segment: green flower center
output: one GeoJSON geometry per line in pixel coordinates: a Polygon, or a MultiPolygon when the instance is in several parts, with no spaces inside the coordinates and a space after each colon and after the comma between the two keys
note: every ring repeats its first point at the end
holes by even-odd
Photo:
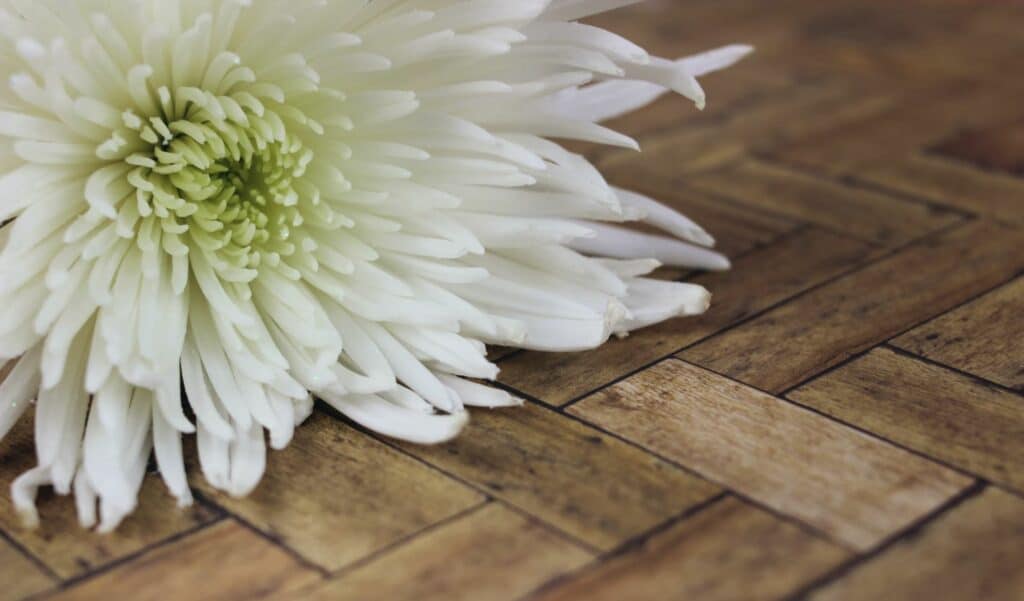
{"type": "MultiPolygon", "coordinates": [[[[250,281],[262,265],[280,266],[283,259],[311,251],[312,239],[292,234],[307,221],[306,215],[319,204],[320,192],[303,178],[315,155],[299,137],[289,134],[283,119],[254,100],[250,107],[221,101],[192,102],[181,118],[170,120],[160,116],[144,119],[129,111],[123,115],[124,124],[136,134],[139,150],[127,157],[126,162],[134,167],[126,179],[135,189],[135,203],[118,217],[143,224],[156,219],[163,233],[173,234],[170,246],[178,246],[178,239],[193,252],[200,250],[215,270],[230,281],[250,281]]],[[[165,235],[165,250],[174,254],[175,248],[168,248],[165,235]]]]}

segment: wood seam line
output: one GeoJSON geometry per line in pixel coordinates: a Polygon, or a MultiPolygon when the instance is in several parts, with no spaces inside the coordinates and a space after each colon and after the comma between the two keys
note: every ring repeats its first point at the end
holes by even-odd
{"type": "Polygon", "coordinates": [[[87,581],[91,580],[138,559],[156,550],[167,547],[211,527],[219,524],[229,517],[225,514],[216,512],[216,508],[212,508],[215,514],[209,521],[198,524],[118,558],[108,563],[89,571],[64,580],[58,588],[48,592],[52,593],[73,588],[87,581]]]}
{"type": "MultiPolygon", "coordinates": [[[[599,387],[578,396],[561,405],[550,405],[567,409],[589,396],[616,384],[664,360],[715,337],[737,328],[764,314],[802,297],[814,291],[883,261],[933,236],[940,236],[978,221],[977,215],[963,214],[961,221],[955,222],[891,248],[886,248],[872,241],[860,239],[824,226],[807,222],[799,222],[797,227],[766,242],[755,246],[742,253],[737,254],[733,259],[738,260],[750,255],[766,247],[792,238],[811,228],[815,228],[865,244],[882,251],[878,256],[856,265],[796,294],[758,311],[667,354],[643,366],[618,377],[599,387]]],[[[733,199],[709,191],[708,196],[735,205],[745,206],[733,199]]],[[[525,352],[520,348],[496,361],[498,365],[525,352]]],[[[525,393],[509,385],[501,384],[507,391],[526,397],[525,393]]],[[[783,392],[786,393],[818,376],[817,374],[783,392]]],[[[974,297],[956,306],[952,310],[977,299],[974,297]]],[[[911,327],[915,327],[940,316],[934,316],[911,327]]],[[[529,396],[543,404],[548,405],[545,400],[529,396]]],[[[910,328],[890,338],[894,338],[907,332],[910,328]]],[[[684,185],[686,189],[704,193],[684,185]]],[[[992,291],[987,289],[982,295],[992,291]]],[[[764,214],[773,214],[765,210],[764,214]]]]}
{"type": "MultiPolygon", "coordinates": [[[[788,232],[784,232],[765,242],[754,246],[730,258],[734,261],[742,259],[769,246],[781,243],[802,233],[813,227],[823,229],[810,223],[803,222],[798,224],[796,228],[788,232]]],[[[670,353],[638,369],[644,369],[687,348],[693,344],[697,344],[706,340],[727,329],[723,329],[705,336],[690,345],[685,346],[670,353]]],[[[501,358],[495,363],[499,364],[529,351],[517,349],[501,358]]],[[[606,385],[594,391],[584,393],[560,407],[566,408],[598,390],[603,389],[606,385]]],[[[684,282],[698,274],[709,273],[700,271],[693,271],[683,275],[675,281],[684,282]]],[[[780,302],[754,314],[750,317],[755,316],[780,305],[787,301],[780,302]]],[[[509,387],[510,392],[519,392],[509,387]]],[[[616,378],[615,383],[622,379],[616,378]]],[[[747,317],[741,321],[747,321],[747,317]]],[[[629,374],[636,373],[637,370],[629,374]]]]}
{"type": "MultiPolygon", "coordinates": [[[[594,555],[601,555],[600,549],[576,537],[553,524],[506,500],[496,498],[490,491],[471,481],[465,479],[412,453],[406,449],[396,444],[391,440],[376,433],[351,420],[325,403],[318,401],[316,406],[326,414],[341,420],[355,430],[373,439],[430,470],[460,484],[484,497],[483,503],[494,501],[499,502],[508,508],[531,518],[562,539],[594,555]]],[[[534,399],[528,399],[536,404],[544,406],[534,399]]]]}
{"type": "Polygon", "coordinates": [[[671,516],[642,533],[628,539],[609,551],[601,555],[598,559],[602,562],[627,554],[647,543],[651,538],[666,531],[676,525],[691,518],[733,494],[730,490],[724,489],[722,491],[684,510],[678,514],[671,516]]]}
{"type": "MultiPolygon", "coordinates": [[[[738,210],[775,220],[792,222],[800,226],[814,226],[828,230],[828,226],[821,226],[809,221],[766,207],[748,204],[740,197],[696,186],[688,182],[683,182],[678,185],[680,193],[687,193],[698,196],[702,196],[738,210]]],[[[846,232],[836,231],[835,233],[847,239],[878,244],[871,240],[864,240],[846,232]]],[[[727,173],[726,169],[702,172],[701,175],[708,175],[712,173],[727,173]]],[[[733,167],[741,165],[743,161],[737,161],[727,165],[727,167],[733,167]]],[[[744,251],[743,255],[750,254],[751,250],[744,251]]],[[[768,242],[761,245],[766,245],[772,242],[768,242]]],[[[779,237],[787,235],[783,233],[779,237]]],[[[734,258],[738,258],[742,255],[738,255],[734,258]]]]}
{"type": "MultiPolygon", "coordinates": [[[[1015,275],[1009,279],[968,299],[939,315],[934,316],[915,324],[896,334],[879,344],[854,355],[840,363],[809,378],[791,387],[776,397],[809,411],[816,413],[852,429],[936,463],[962,474],[977,479],[980,483],[985,481],[978,476],[955,466],[949,465],[935,458],[905,447],[895,442],[820,412],[794,401],[786,396],[794,390],[847,365],[860,358],[872,350],[883,347],[913,359],[922,361],[992,386],[1019,397],[1021,393],[985,379],[944,364],[908,352],[890,344],[892,340],[919,326],[929,322],[972,302],[979,298],[1011,283],[1022,276],[1023,272],[1015,275]]],[[[196,491],[196,498],[217,509],[222,514],[214,517],[210,522],[201,524],[151,544],[123,557],[113,561],[97,569],[63,581],[44,563],[29,552],[3,531],[0,535],[37,566],[41,567],[46,574],[60,584],[59,589],[69,588],[139,557],[153,550],[165,546],[208,527],[218,523],[226,517],[230,516],[246,527],[295,558],[303,565],[311,568],[324,575],[332,575],[321,567],[310,562],[282,542],[277,540],[243,518],[229,511],[196,491]]],[[[683,360],[673,356],[686,349],[701,343],[709,338],[720,335],[782,305],[792,301],[819,288],[841,279],[881,261],[928,237],[942,234],[950,230],[962,227],[973,221],[974,219],[951,225],[909,242],[888,252],[877,258],[855,267],[822,283],[767,308],[704,338],[690,344],[646,365],[577,398],[562,406],[557,408],[506,385],[500,385],[521,396],[527,397],[536,404],[543,406],[571,419],[576,418],[563,411],[591,395],[597,393],[641,372],[667,359],[683,360]]],[[[394,547],[404,543],[437,526],[442,525],[461,516],[467,512],[476,510],[488,503],[492,498],[489,494],[473,484],[465,481],[431,464],[427,463],[397,447],[389,444],[394,449],[467,486],[485,495],[485,500],[463,512],[450,517],[402,539],[351,565],[357,566],[369,561],[394,547]]],[[[506,502],[501,502],[506,506],[543,524],[547,529],[569,541],[591,552],[600,552],[587,544],[573,538],[565,533],[524,510],[506,502]]],[[[768,245],[773,244],[796,235],[810,227],[821,227],[806,223],[801,223],[797,228],[770,241],[756,247],[738,256],[746,255],[768,245]]],[[[578,421],[607,435],[612,436],[646,452],[655,455],[651,450],[621,438],[581,419],[578,421]]],[[[658,457],[706,481],[708,479],[663,457],[658,457]]],[[[756,389],[748,384],[731,378],[724,374],[718,374],[712,370],[707,370],[737,383],[756,389]]],[[[333,575],[346,571],[352,566],[346,566],[333,575]]],[[[618,546],[627,545],[635,539],[629,539],[618,546]]],[[[761,507],[756,501],[744,499],[748,502],[761,507]]],[[[634,538],[642,539],[649,535],[645,533],[634,538]]],[[[814,534],[821,537],[821,533],[811,528],[814,534]]],[[[1020,495],[1014,491],[1006,491],[1011,494],[1020,495]]],[[[788,516],[782,516],[789,521],[793,520],[788,516]]],[[[387,445],[388,441],[378,439],[387,445]]],[[[720,498],[724,493],[712,498],[720,498]]],[[[796,522],[802,526],[807,526],[801,522],[796,522]]],[[[702,369],[707,369],[701,366],[696,366],[702,369]]],[[[673,523],[671,518],[667,523],[673,523]]],[[[760,392],[771,394],[765,391],[760,392]]]]}
{"type": "Polygon", "coordinates": [[[501,505],[510,511],[518,514],[532,521],[536,522],[553,535],[599,558],[603,553],[600,549],[565,532],[526,510],[504,499],[495,498],[494,502],[501,505]]]}
{"type": "Polygon", "coordinates": [[[224,513],[225,516],[234,520],[240,525],[279,549],[289,556],[301,566],[314,571],[325,577],[330,574],[327,570],[307,559],[275,537],[259,528],[244,517],[230,511],[196,488],[193,488],[193,495],[198,499],[224,513]]]}
{"type": "MultiPolygon", "coordinates": [[[[752,159],[795,176],[802,176],[823,184],[829,184],[854,191],[860,191],[878,194],[901,204],[909,204],[950,213],[965,218],[980,215],[961,207],[950,206],[925,197],[901,190],[891,188],[876,182],[860,178],[856,173],[824,174],[806,165],[795,162],[787,161],[785,157],[763,152],[753,151],[746,155],[746,161],[752,159]]],[[[700,172],[700,175],[728,174],[728,168],[738,166],[744,162],[744,157],[728,163],[723,167],[700,172]]],[[[741,197],[729,195],[723,198],[727,198],[746,207],[741,197]]],[[[695,188],[685,182],[683,187],[705,193],[705,188],[695,188]]],[[[717,197],[722,198],[722,193],[707,191],[717,197]]],[[[785,218],[785,215],[778,215],[772,210],[772,214],[785,218]]]]}
{"type": "MultiPolygon", "coordinates": [[[[561,405],[549,405],[565,410],[593,394],[599,392],[641,372],[689,348],[741,325],[796,298],[800,293],[768,306],[704,336],[690,343],[676,349],[644,365],[617,377],[593,390],[583,393],[561,405]]],[[[802,223],[792,231],[782,234],[771,240],[736,256],[735,259],[739,259],[772,245],[782,243],[795,237],[812,228],[825,229],[809,223],[802,223]]],[[[846,275],[849,271],[845,271],[821,283],[822,286],[846,275]]],[[[508,385],[503,385],[511,392],[518,394],[525,394],[508,385]]],[[[687,276],[684,276],[677,281],[683,282],[687,276]]],[[[541,399],[537,398],[538,402],[549,404],[541,399]]],[[[501,360],[509,359],[505,357],[501,360]]]]}
{"type": "MultiPolygon", "coordinates": [[[[897,203],[914,205],[937,211],[949,213],[952,217],[961,219],[959,223],[954,222],[932,232],[926,232],[910,238],[895,246],[887,247],[884,243],[872,238],[851,233],[827,224],[801,220],[791,216],[746,204],[742,197],[729,195],[718,191],[696,187],[689,184],[682,184],[680,188],[704,195],[734,208],[750,211],[759,211],[765,216],[783,220],[794,221],[806,226],[811,226],[835,236],[858,242],[881,249],[892,250],[901,250],[947,228],[968,222],[983,219],[1004,223],[992,217],[970,212],[958,207],[950,207],[919,198],[904,194],[897,196],[897,191],[877,186],[860,185],[859,180],[849,180],[817,176],[818,183],[830,184],[848,190],[857,190],[882,195],[897,203]]],[[[813,173],[798,171],[791,165],[759,157],[758,160],[768,166],[788,171],[797,176],[809,176],[813,173]]],[[[750,250],[755,250],[765,245],[760,245],[750,250]]]]}
{"type": "MultiPolygon", "coordinates": [[[[805,411],[818,415],[849,429],[860,433],[880,442],[896,447],[928,461],[942,466],[959,474],[978,481],[987,482],[986,478],[975,474],[914,449],[907,447],[902,444],[888,439],[876,433],[823,412],[815,408],[803,404],[782,394],[775,394],[700,365],[695,364],[678,357],[673,356],[668,359],[679,361],[689,366],[706,371],[738,385],[742,386],[787,403],[805,411]]],[[[875,346],[860,353],[855,357],[858,358],[881,346],[875,346]]],[[[856,359],[851,357],[851,361],[856,359]]],[[[827,375],[823,372],[822,376],[827,375]]]]}
{"type": "Polygon", "coordinates": [[[982,482],[976,482],[906,527],[888,537],[873,548],[861,554],[856,555],[828,572],[824,575],[808,583],[784,600],[787,601],[800,601],[807,598],[809,594],[840,579],[858,567],[883,554],[889,549],[904,540],[912,537],[925,528],[965,502],[981,494],[988,487],[982,482]]]}
{"type": "MultiPolygon", "coordinates": [[[[604,435],[629,445],[673,466],[691,476],[711,484],[783,521],[795,526],[807,534],[817,538],[822,539],[855,553],[858,551],[846,543],[834,539],[826,533],[809,524],[804,523],[797,518],[780,512],[756,499],[750,497],[741,492],[734,490],[725,484],[696,471],[690,467],[614,432],[608,430],[571,413],[563,412],[560,408],[551,406],[525,394],[524,399],[537,406],[584,425],[604,435]]],[[[681,360],[671,356],[669,360],[681,360]]],[[[501,386],[506,389],[511,390],[506,386],[501,386]]]]}
{"type": "Polygon", "coordinates": [[[52,580],[55,586],[62,582],[61,577],[53,570],[40,558],[4,530],[0,529],[0,539],[8,543],[11,547],[41,570],[44,574],[52,580]]]}
{"type": "Polygon", "coordinates": [[[785,156],[776,155],[769,152],[751,152],[750,157],[774,167],[788,171],[793,174],[800,175],[814,179],[819,182],[829,183],[845,188],[870,192],[879,193],[898,202],[907,203],[952,213],[964,217],[972,217],[976,218],[981,215],[961,207],[950,206],[926,197],[900,190],[869,180],[864,179],[856,173],[824,174],[807,165],[791,160],[787,160],[785,156]]]}
{"type": "Polygon", "coordinates": [[[920,153],[925,157],[943,161],[957,167],[970,169],[981,175],[1004,177],[1014,179],[1022,179],[1022,177],[1013,172],[1000,169],[979,164],[952,154],[947,154],[938,150],[934,145],[921,148],[920,153]]]}
{"type": "Polygon", "coordinates": [[[883,343],[875,348],[884,348],[904,357],[946,370],[967,378],[975,382],[1011,395],[1019,397],[1024,397],[1024,390],[1018,390],[988,379],[984,377],[922,355],[919,355],[895,345],[890,340],[883,343]]]}
{"type": "MultiPolygon", "coordinates": [[[[800,386],[792,388],[783,393],[775,394],[703,366],[691,363],[681,357],[671,356],[667,360],[675,360],[708,372],[734,383],[786,402],[799,408],[821,416],[845,427],[887,444],[901,449],[918,457],[939,465],[983,484],[997,488],[1007,493],[1024,499],[1024,493],[1012,490],[990,481],[984,476],[968,471],[964,468],[954,465],[876,433],[807,405],[787,396],[800,386]]],[[[962,372],[933,361],[922,358],[882,342],[857,354],[841,364],[833,367],[810,379],[801,386],[811,382],[859,359],[876,349],[885,349],[895,351],[912,360],[917,360],[967,376],[980,383],[988,384],[987,381],[966,372],[962,372]]],[[[1022,393],[994,384],[993,386],[1018,397],[1024,396],[1022,393]]]]}
{"type": "MultiPolygon", "coordinates": [[[[588,397],[633,376],[663,360],[671,358],[712,338],[717,337],[740,327],[759,317],[784,305],[797,300],[809,294],[884,261],[932,237],[946,234],[976,222],[972,219],[967,219],[951,224],[899,246],[889,249],[874,245],[878,249],[883,251],[880,255],[863,263],[851,266],[847,269],[815,285],[739,320],[698,340],[679,348],[659,359],[619,377],[608,383],[581,395],[560,406],[561,409],[567,409],[588,397]]],[[[783,391],[783,395],[838,367],[839,365],[814,375],[783,391]]],[[[994,288],[987,290],[957,306],[953,310],[1005,284],[1005,282],[994,288]]],[[[938,316],[933,316],[891,337],[894,338],[938,316]]],[[[513,387],[502,384],[508,391],[524,396],[529,396],[513,387]]],[[[768,244],[773,244],[786,240],[790,236],[784,235],[768,244]]],[[[794,236],[800,232],[799,228],[788,234],[794,236]]],[[[806,224],[805,228],[818,227],[812,224],[806,224]]],[[[541,399],[535,399],[544,404],[548,404],[541,399]]],[[[868,351],[862,351],[858,356],[868,351]]]]}
{"type": "Polygon", "coordinates": [[[539,585],[516,601],[528,601],[562,584],[582,576],[591,571],[599,569],[611,560],[629,553],[641,547],[652,538],[693,517],[730,496],[731,492],[727,490],[722,491],[695,505],[687,508],[682,512],[666,519],[645,531],[621,543],[611,550],[597,556],[591,561],[571,571],[558,575],[539,585]]]}
{"type": "MultiPolygon", "coordinates": [[[[56,578],[57,582],[62,582],[61,588],[71,587],[81,581],[98,575],[143,555],[152,550],[166,545],[216,523],[229,516],[296,559],[301,565],[311,568],[325,576],[332,575],[331,572],[311,562],[292,549],[243,518],[227,510],[198,491],[195,491],[196,498],[214,508],[222,514],[207,523],[199,525],[147,546],[90,572],[74,577],[63,582],[53,574],[52,570],[32,555],[23,550],[16,542],[11,541],[15,547],[30,559],[42,566],[47,575],[56,578]]],[[[584,420],[565,412],[566,409],[592,394],[599,392],[641,372],[667,359],[683,360],[673,356],[679,352],[695,345],[710,337],[717,336],[785,303],[792,301],[803,295],[878,262],[900,251],[907,246],[920,242],[920,238],[900,247],[874,260],[861,265],[786,300],[767,308],[762,311],[690,345],[677,350],[670,354],[584,395],[559,408],[554,407],[542,401],[506,385],[498,385],[515,393],[528,398],[533,402],[571,419],[575,419],[591,428],[618,439],[670,463],[681,469],[706,481],[710,481],[705,477],[677,463],[659,455],[640,445],[633,443],[584,420]]],[[[909,353],[895,347],[891,347],[885,342],[850,357],[845,361],[806,380],[792,387],[776,397],[809,411],[816,413],[852,429],[895,446],[960,473],[978,479],[977,475],[969,473],[929,456],[905,447],[899,444],[862,429],[809,408],[784,396],[795,389],[846,365],[874,349],[883,346],[890,348],[915,359],[919,359],[970,377],[976,380],[987,382],[983,379],[909,353]]],[[[485,500],[469,509],[478,509],[492,499],[491,495],[477,486],[424,461],[387,441],[373,436],[379,441],[426,466],[484,495],[485,500]]],[[[502,502],[507,506],[542,523],[549,530],[590,552],[600,553],[599,551],[582,541],[578,540],[550,524],[507,502],[502,502]]],[[[996,289],[1006,285],[1019,277],[1019,274],[1014,276],[1009,280],[979,294],[950,309],[947,313],[957,309],[996,289]]],[[[796,235],[800,230],[810,226],[805,224],[795,230],[767,244],[775,243],[790,236],[796,235]]],[[[391,545],[395,545],[415,537],[434,526],[432,525],[423,530],[410,534],[404,539],[391,545]]],[[[756,390],[753,386],[733,379],[723,374],[718,374],[712,370],[707,370],[720,376],[756,390]]],[[[959,223],[929,235],[935,235],[947,229],[954,229],[967,223],[959,223]]],[[[891,337],[890,340],[897,337],[921,324],[916,324],[906,330],[891,337]]],[[[392,547],[389,546],[367,557],[369,558],[375,557],[380,553],[392,547]]],[[[749,499],[743,499],[759,507],[764,508],[760,503],[749,499]]],[[[920,323],[925,323],[942,316],[938,314],[920,323]]],[[[462,514],[457,514],[438,523],[442,524],[462,514]]],[[[811,527],[811,532],[820,538],[822,534],[811,527]]],[[[350,566],[346,566],[334,574],[346,571],[350,566]]],[[[998,387],[1014,394],[1019,395],[1016,391],[998,387]]],[[[6,533],[0,532],[0,536],[10,540],[6,533]]],[[[373,435],[359,427],[364,434],[373,435]]],[[[797,521],[801,526],[810,527],[802,522],[797,521]]],[[[782,516],[789,521],[794,521],[788,516],[782,516]]],[[[359,565],[365,558],[352,565],[359,565]]],[[[707,369],[701,366],[696,366],[702,369],[707,369]]],[[[764,391],[759,391],[766,394],[771,394],[764,391]]],[[[729,490],[727,486],[722,488],[729,490]]],[[[718,482],[714,484],[721,486],[718,482]]]]}
{"type": "Polygon", "coordinates": [[[839,180],[849,187],[882,194],[895,199],[908,202],[934,210],[948,212],[961,217],[978,219],[985,218],[999,221],[997,218],[964,208],[945,204],[941,202],[905,191],[896,189],[875,181],[865,179],[859,175],[854,173],[843,175],[839,180]]]}
{"type": "MultiPolygon", "coordinates": [[[[860,351],[848,357],[840,362],[806,378],[790,386],[779,393],[779,397],[784,397],[796,390],[849,364],[865,355],[875,348],[889,347],[894,349],[899,347],[891,346],[892,341],[916,329],[963,307],[1014,282],[1024,276],[1024,268],[1008,279],[983,290],[941,313],[916,322],[893,334],[869,348],[860,351]]],[[[925,358],[900,350],[909,356],[921,359],[925,358]]],[[[1021,394],[1011,389],[1006,389],[1015,394],[1021,394]]],[[[946,367],[936,362],[931,362],[937,365],[946,367]]],[[[972,376],[977,379],[987,381],[976,376],[972,376]]]]}
{"type": "Polygon", "coordinates": [[[493,499],[485,499],[454,514],[406,535],[355,561],[328,574],[328,580],[337,580],[352,572],[372,563],[414,540],[453,523],[468,517],[495,503],[493,499]]]}

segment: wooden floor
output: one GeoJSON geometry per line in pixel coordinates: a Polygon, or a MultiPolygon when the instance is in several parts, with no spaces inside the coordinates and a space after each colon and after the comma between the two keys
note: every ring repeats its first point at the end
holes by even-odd
{"type": "MultiPolygon", "coordinates": [[[[715,292],[715,307],[704,317],[666,324],[579,355],[506,354],[500,382],[531,399],[521,411],[477,411],[464,438],[441,448],[418,448],[371,436],[320,408],[287,451],[272,455],[266,480],[251,498],[232,501],[194,479],[199,504],[179,512],[154,475],[145,484],[142,509],[113,537],[79,531],[70,499],[44,497],[42,530],[20,530],[6,494],[0,496],[0,600],[51,595],[58,599],[312,598],[366,600],[746,600],[1024,600],[1024,82],[1024,4],[1012,1],[954,0],[680,0],[647,3],[600,20],[661,54],[675,56],[733,41],[755,42],[760,51],[745,64],[707,80],[711,108],[699,115],[677,100],[666,100],[615,125],[643,141],[644,154],[585,148],[613,182],[669,200],[708,227],[736,265],[725,275],[666,273],[666,277],[691,277],[715,292]]],[[[33,460],[28,427],[0,446],[0,485],[3,489],[33,460]]]]}

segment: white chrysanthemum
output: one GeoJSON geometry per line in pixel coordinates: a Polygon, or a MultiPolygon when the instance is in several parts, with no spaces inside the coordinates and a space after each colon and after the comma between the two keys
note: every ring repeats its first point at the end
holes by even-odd
{"type": "Polygon", "coordinates": [[[461,378],[493,379],[499,370],[485,358],[485,342],[560,352],[597,347],[614,334],[707,309],[709,295],[698,286],[642,278],[662,261],[711,269],[728,267],[726,259],[706,249],[713,240],[694,223],[644,197],[609,187],[590,163],[549,140],[559,137],[635,148],[635,142],[595,123],[646,104],[670,88],[704,104],[695,76],[727,66],[749,50],[735,46],[677,62],[653,58],[629,41],[575,20],[637,1],[631,0],[0,0],[0,148],[0,364],[12,369],[0,388],[0,438],[34,402],[38,466],[13,483],[14,504],[29,524],[38,520],[33,502],[40,485],[75,494],[81,523],[108,531],[133,510],[151,452],[170,491],[185,505],[191,500],[182,453],[182,433],[197,433],[199,463],[208,482],[237,496],[251,491],[265,468],[265,430],[273,448],[282,448],[311,409],[313,393],[365,428],[422,444],[448,440],[466,424],[466,405],[494,407],[517,403],[508,394],[461,378]],[[646,220],[679,238],[658,238],[599,223],[646,220]]]}

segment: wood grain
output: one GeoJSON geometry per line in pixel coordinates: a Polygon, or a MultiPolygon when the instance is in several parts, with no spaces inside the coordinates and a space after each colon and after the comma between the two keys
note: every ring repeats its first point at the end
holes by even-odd
{"type": "Polygon", "coordinates": [[[598,549],[608,550],[718,493],[719,489],[649,454],[557,413],[531,404],[518,409],[498,411],[475,411],[470,425],[460,438],[444,446],[428,448],[404,445],[408,452],[482,488],[495,497],[502,499],[598,549]]]}
{"type": "Polygon", "coordinates": [[[15,601],[29,597],[54,587],[56,583],[40,568],[14,546],[0,537],[0,584],[0,601],[15,601]]]}
{"type": "Polygon", "coordinates": [[[62,601],[99,599],[131,599],[135,601],[174,599],[276,599],[319,578],[317,571],[304,567],[284,551],[230,518],[181,540],[157,549],[143,557],[126,563],[51,598],[62,601]]]}
{"type": "Polygon", "coordinates": [[[1024,391],[1024,277],[1019,279],[970,303],[933,320],[894,340],[894,345],[916,354],[976,375],[1010,388],[1024,391]]]}
{"type": "Polygon", "coordinates": [[[582,353],[546,353],[526,352],[501,362],[500,381],[547,403],[561,406],[724,329],[856,266],[871,257],[874,249],[869,245],[815,228],[808,228],[760,248],[738,259],[729,273],[702,275],[691,280],[706,287],[713,295],[713,304],[706,315],[670,322],[656,328],[641,330],[622,340],[613,340],[598,349],[582,353]],[[758,294],[749,294],[750,289],[756,289],[758,294]]]}
{"type": "Polygon", "coordinates": [[[741,328],[721,334],[683,352],[680,357],[770,392],[781,392],[838,363],[913,326],[952,308],[1008,280],[1024,267],[1024,253],[1008,253],[1007,248],[1024,248],[1024,231],[987,223],[974,223],[918,243],[897,254],[814,291],[756,318],[741,328]]]}
{"type": "Polygon", "coordinates": [[[1016,223],[1024,223],[1024,209],[1020,200],[1024,195],[1024,181],[1001,173],[985,171],[974,166],[937,155],[916,153],[909,156],[863,166],[855,174],[856,178],[893,190],[976,214],[1016,223]]]}
{"type": "Polygon", "coordinates": [[[947,500],[971,483],[968,478],[803,409],[678,360],[667,360],[573,406],[569,411],[690,468],[716,482],[813,526],[851,549],[868,550],[947,500]]]}
{"type": "Polygon", "coordinates": [[[235,499],[216,492],[203,482],[199,487],[213,500],[312,562],[328,570],[336,570],[481,502],[481,495],[346,425],[336,418],[316,412],[299,431],[287,451],[268,454],[267,472],[253,495],[243,499],[235,499]]]}
{"type": "Polygon", "coordinates": [[[439,448],[397,446],[321,409],[289,449],[271,454],[267,479],[253,497],[242,501],[217,495],[192,471],[197,497],[210,503],[179,513],[155,476],[148,477],[137,515],[113,536],[81,531],[71,501],[41,490],[42,531],[20,530],[4,489],[32,460],[29,423],[0,445],[0,599],[44,598],[52,589],[76,598],[285,598],[534,600],[728,599],[1021,600],[1021,401],[1021,278],[1024,268],[1024,78],[1024,3],[1015,1],[905,0],[895,3],[854,0],[647,0],[590,19],[669,60],[736,42],[753,44],[757,51],[726,71],[700,78],[709,102],[705,112],[672,95],[607,124],[639,139],[644,152],[567,142],[569,150],[583,154],[613,183],[665,201],[706,226],[735,264],[733,272],[707,275],[662,268],[656,277],[699,281],[714,292],[713,309],[704,317],[668,321],[586,354],[552,355],[495,349],[504,383],[541,400],[521,410],[475,411],[465,438],[439,448]]]}
{"type": "Polygon", "coordinates": [[[1018,601],[1024,597],[1024,572],[1019,567],[1024,564],[1024,500],[995,489],[988,489],[982,494],[967,501],[927,526],[924,531],[902,542],[810,597],[811,601],[842,601],[890,599],[941,599],[945,601],[1018,601]]]}
{"type": "Polygon", "coordinates": [[[568,601],[573,600],[604,601],[688,601],[695,598],[704,601],[767,601],[781,598],[845,559],[848,552],[735,498],[726,498],[690,519],[678,523],[644,542],[643,546],[613,558],[563,585],[554,587],[537,596],[536,601],[568,601]]]}
{"type": "Polygon", "coordinates": [[[954,223],[959,219],[954,213],[863,189],[848,187],[832,181],[761,161],[750,160],[722,170],[698,175],[690,181],[693,186],[785,215],[799,221],[810,222],[863,239],[888,246],[899,246],[954,223]]]}
{"type": "MultiPolygon", "coordinates": [[[[747,109],[730,114],[728,119],[712,123],[702,122],[698,125],[647,140],[644,153],[620,152],[608,156],[598,163],[605,175],[625,186],[640,189],[656,187],[662,196],[671,196],[671,191],[679,188],[692,174],[720,167],[744,158],[755,146],[779,146],[792,137],[798,137],[834,124],[834,113],[851,103],[851,95],[846,86],[829,80],[800,85],[800,93],[778,94],[747,109]],[[792,129],[780,130],[777,124],[783,121],[793,124],[792,129]]],[[[851,114],[859,115],[865,108],[857,101],[851,114]]],[[[862,102],[873,109],[879,101],[873,98],[862,102]]]]}
{"type": "Polygon", "coordinates": [[[959,132],[936,145],[933,149],[936,153],[958,159],[985,169],[1004,172],[1018,176],[1024,174],[1024,121],[1011,124],[1003,124],[993,127],[977,128],[959,132]]]}
{"type": "Polygon", "coordinates": [[[987,479],[1024,492],[1024,414],[1021,397],[937,366],[927,364],[886,349],[875,349],[865,356],[790,393],[790,398],[831,416],[987,479]]]}
{"type": "Polygon", "coordinates": [[[961,81],[944,81],[938,84],[905,91],[888,111],[845,123],[782,146],[772,155],[831,175],[855,173],[861,166],[904,156],[915,151],[938,143],[948,131],[978,127],[996,126],[1019,119],[1024,109],[1010,99],[1020,93],[1021,81],[1007,81],[1005,85],[993,81],[985,86],[970,86],[961,81]]]}
{"type": "Polygon", "coordinates": [[[326,583],[298,593],[296,599],[343,601],[510,601],[518,599],[546,581],[577,568],[590,560],[591,554],[552,533],[539,523],[496,503],[491,503],[483,508],[428,533],[386,555],[326,583]]]}
{"type": "Polygon", "coordinates": [[[17,516],[9,495],[10,485],[17,476],[36,465],[31,415],[26,415],[0,444],[0,503],[0,528],[63,579],[77,577],[141,550],[168,538],[195,528],[212,520],[216,514],[200,502],[185,510],[178,508],[174,500],[157,475],[146,475],[139,497],[139,507],[119,528],[116,535],[106,536],[80,528],[72,498],[55,496],[49,488],[41,490],[37,504],[41,518],[40,528],[33,530],[24,528],[17,516]]]}

